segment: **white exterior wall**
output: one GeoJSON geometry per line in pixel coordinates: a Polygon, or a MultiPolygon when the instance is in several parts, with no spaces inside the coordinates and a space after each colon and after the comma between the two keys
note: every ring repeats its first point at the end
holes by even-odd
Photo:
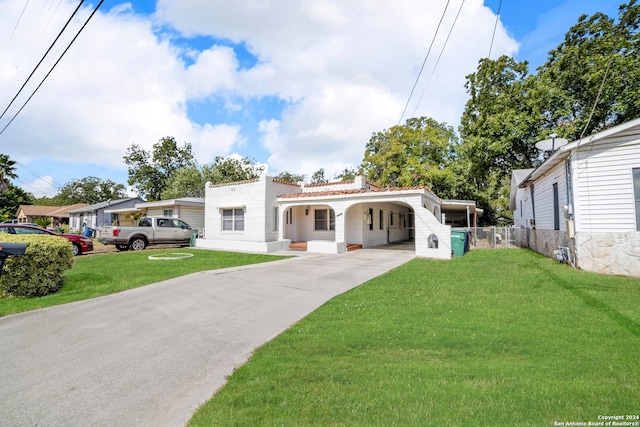
{"type": "Polygon", "coordinates": [[[574,206],[576,225],[576,231],[589,232],[610,232],[615,233],[636,231],[635,208],[633,186],[632,168],[640,168],[640,140],[636,130],[635,134],[624,134],[579,148],[572,153],[574,160],[573,166],[574,206]]]}
{"type": "Polygon", "coordinates": [[[530,186],[525,188],[518,188],[516,195],[516,209],[513,214],[514,226],[519,227],[529,227],[529,219],[533,219],[533,214],[531,201],[531,197],[530,186]]]}
{"type": "MultiPolygon", "coordinates": [[[[553,207],[554,201],[553,186],[554,182],[558,184],[558,212],[560,223],[559,231],[566,231],[565,218],[563,208],[567,203],[567,188],[565,174],[565,163],[561,162],[555,166],[544,176],[536,180],[534,185],[535,219],[535,225],[537,229],[554,230],[554,212],[553,207]]],[[[530,195],[531,189],[530,185],[527,189],[530,195]]],[[[531,208],[531,203],[529,203],[529,208],[531,208]]]]}
{"type": "Polygon", "coordinates": [[[205,214],[204,235],[205,239],[254,242],[271,242],[278,240],[278,232],[275,227],[276,221],[274,208],[278,206],[277,195],[299,192],[299,187],[271,181],[264,173],[258,180],[214,186],[207,183],[205,191],[205,214]],[[244,209],[244,231],[222,231],[222,209],[244,209]]]}

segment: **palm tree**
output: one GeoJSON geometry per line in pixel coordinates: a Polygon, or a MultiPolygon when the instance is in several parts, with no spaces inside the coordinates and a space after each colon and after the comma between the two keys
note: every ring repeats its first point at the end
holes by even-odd
{"type": "Polygon", "coordinates": [[[9,183],[9,178],[14,178],[14,179],[18,177],[15,171],[15,166],[16,162],[10,159],[8,155],[0,154],[0,193],[1,193],[7,190],[9,183]]]}

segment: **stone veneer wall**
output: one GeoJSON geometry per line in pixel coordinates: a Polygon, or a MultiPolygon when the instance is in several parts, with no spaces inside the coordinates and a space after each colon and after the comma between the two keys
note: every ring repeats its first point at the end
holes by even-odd
{"type": "Polygon", "coordinates": [[[542,229],[532,229],[529,240],[529,247],[533,250],[544,255],[555,258],[554,251],[558,249],[560,246],[569,248],[571,253],[572,260],[575,262],[575,248],[572,241],[565,232],[561,231],[542,229]]]}
{"type": "Polygon", "coordinates": [[[640,277],[640,232],[600,233],[590,233],[580,232],[575,234],[575,239],[578,258],[578,268],[585,270],[599,273],[634,276],[640,277]]]}

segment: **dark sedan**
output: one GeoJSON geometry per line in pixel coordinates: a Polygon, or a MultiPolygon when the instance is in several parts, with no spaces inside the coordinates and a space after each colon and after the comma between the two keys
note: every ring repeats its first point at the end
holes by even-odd
{"type": "Polygon", "coordinates": [[[41,234],[52,235],[65,238],[72,243],[72,252],[74,256],[80,255],[87,252],[93,251],[93,242],[90,238],[74,234],[61,234],[36,226],[20,224],[0,224],[0,233],[5,232],[11,234],[41,234]]]}

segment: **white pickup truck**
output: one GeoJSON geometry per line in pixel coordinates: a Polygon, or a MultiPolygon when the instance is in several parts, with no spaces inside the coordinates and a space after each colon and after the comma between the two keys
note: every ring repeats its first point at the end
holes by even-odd
{"type": "Polygon", "coordinates": [[[98,240],[105,245],[115,245],[118,250],[144,250],[148,245],[161,244],[176,244],[186,246],[190,244],[193,235],[198,233],[182,220],[176,218],[162,217],[144,217],[140,219],[138,226],[103,226],[99,228],[98,240]]]}

